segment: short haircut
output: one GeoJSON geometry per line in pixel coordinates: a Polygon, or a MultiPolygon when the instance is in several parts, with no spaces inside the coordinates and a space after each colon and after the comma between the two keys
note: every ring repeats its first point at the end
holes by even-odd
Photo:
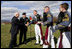
{"type": "Polygon", "coordinates": [[[23,14],[22,12],[22,15],[26,15],[25,11],[23,14]]]}
{"type": "Polygon", "coordinates": [[[60,5],[67,10],[68,10],[69,6],[68,3],[64,3],[60,5]]]}
{"type": "Polygon", "coordinates": [[[15,12],[17,13],[14,13],[14,16],[16,16],[16,14],[19,14],[19,12],[15,12]]]}
{"type": "Polygon", "coordinates": [[[37,10],[33,10],[36,12],[37,12],[37,10]]]}
{"type": "Polygon", "coordinates": [[[49,6],[45,6],[44,8],[49,8],[49,6]]]}

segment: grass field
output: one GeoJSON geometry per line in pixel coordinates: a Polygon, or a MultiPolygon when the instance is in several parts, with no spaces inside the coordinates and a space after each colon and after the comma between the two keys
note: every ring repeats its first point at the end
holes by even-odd
{"type": "MultiPolygon", "coordinates": [[[[10,35],[11,35],[9,31],[10,31],[11,25],[12,24],[8,24],[2,25],[1,23],[1,48],[8,48],[9,47],[10,39],[11,38],[10,35]]],[[[20,45],[17,47],[14,48],[42,48],[42,46],[38,45],[34,45],[34,44],[36,40],[35,41],[35,36],[34,32],[35,34],[34,29],[34,25],[31,25],[31,29],[32,30],[30,30],[30,26],[28,27],[27,36],[27,41],[28,41],[26,45],[24,44],[20,45]],[[30,38],[30,32],[31,31],[31,36],[30,38]],[[31,39],[31,42],[30,40],[31,39]]],[[[57,39],[59,36],[59,31],[56,31],[56,33],[54,33],[55,38],[57,39]]],[[[46,26],[42,26],[43,33],[43,37],[44,36],[46,28],[46,26]]],[[[19,44],[19,33],[17,36],[17,44],[19,44]]],[[[55,41],[57,41],[56,39],[55,41]]]]}

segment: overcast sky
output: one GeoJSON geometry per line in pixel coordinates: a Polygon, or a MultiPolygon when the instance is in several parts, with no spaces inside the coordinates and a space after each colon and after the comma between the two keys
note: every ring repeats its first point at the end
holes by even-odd
{"type": "Polygon", "coordinates": [[[59,13],[59,5],[66,2],[67,3],[69,4],[69,9],[68,10],[71,15],[71,1],[1,1],[1,20],[11,20],[11,19],[14,15],[15,12],[19,12],[20,13],[20,17],[22,17],[22,13],[25,12],[27,13],[27,17],[32,16],[33,16],[33,10],[37,10],[40,15],[44,14],[43,13],[43,10],[45,6],[49,6],[50,7],[50,11],[51,11],[53,15],[57,17],[59,13]]]}

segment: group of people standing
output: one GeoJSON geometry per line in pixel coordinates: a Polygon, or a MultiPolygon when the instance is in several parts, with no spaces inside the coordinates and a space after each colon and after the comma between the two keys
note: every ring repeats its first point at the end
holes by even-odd
{"type": "Polygon", "coordinates": [[[30,24],[35,24],[35,33],[36,41],[35,45],[38,45],[39,43],[39,38],[40,40],[40,45],[42,46],[43,44],[43,48],[47,48],[51,46],[51,48],[55,48],[54,35],[53,34],[56,30],[60,30],[60,36],[58,40],[57,45],[56,47],[59,48],[70,48],[71,46],[70,42],[71,44],[71,35],[70,28],[69,28],[71,24],[70,25],[71,21],[71,17],[67,10],[68,10],[69,6],[67,3],[64,3],[60,5],[60,12],[58,16],[58,20],[56,24],[57,25],[53,25],[53,16],[51,12],[50,13],[50,8],[51,7],[47,6],[44,7],[43,18],[40,17],[42,16],[37,13],[37,10],[35,10],[33,11],[34,15],[35,16],[31,19],[30,19],[26,17],[26,13],[23,13],[21,18],[19,19],[21,20],[18,19],[19,15],[18,11],[16,14],[15,12],[15,15],[12,19],[11,25],[12,24],[10,32],[11,32],[11,39],[9,47],[12,48],[13,46],[17,46],[16,39],[17,41],[17,35],[20,29],[19,45],[21,45],[23,43],[26,44],[27,42],[26,43],[26,38],[27,26],[32,25],[30,24]],[[43,26],[47,26],[44,39],[43,38],[42,26],[41,28],[42,24],[43,26]],[[24,41],[22,42],[22,38],[24,34],[24,41]]]}
{"type": "Polygon", "coordinates": [[[14,46],[17,46],[17,42],[16,44],[17,39],[17,35],[19,32],[20,31],[19,44],[20,45],[23,43],[26,44],[26,36],[27,28],[29,21],[30,20],[26,17],[26,13],[23,13],[21,19],[20,17],[20,21],[19,18],[18,20],[19,14],[18,12],[14,14],[16,15],[12,18],[11,22],[12,26],[11,24],[11,31],[10,29],[11,35],[11,41],[9,46],[10,48],[14,46]],[[23,36],[24,34],[24,41],[22,42],[23,36]]]}

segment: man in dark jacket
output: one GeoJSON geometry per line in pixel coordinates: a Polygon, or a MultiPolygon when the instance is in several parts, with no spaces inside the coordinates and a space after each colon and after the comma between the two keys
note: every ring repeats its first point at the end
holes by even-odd
{"type": "Polygon", "coordinates": [[[19,13],[18,12],[14,14],[16,15],[12,18],[11,23],[11,31],[10,29],[11,35],[11,39],[9,47],[10,48],[14,47],[12,46],[17,46],[16,42],[17,38],[17,34],[19,30],[19,23],[18,16],[19,18],[19,13]]]}
{"type": "Polygon", "coordinates": [[[24,39],[23,43],[26,44],[26,36],[27,28],[29,21],[30,20],[26,17],[26,13],[23,13],[22,16],[24,16],[20,18],[20,34],[19,41],[19,45],[23,44],[22,43],[22,38],[24,34],[24,39]]]}

